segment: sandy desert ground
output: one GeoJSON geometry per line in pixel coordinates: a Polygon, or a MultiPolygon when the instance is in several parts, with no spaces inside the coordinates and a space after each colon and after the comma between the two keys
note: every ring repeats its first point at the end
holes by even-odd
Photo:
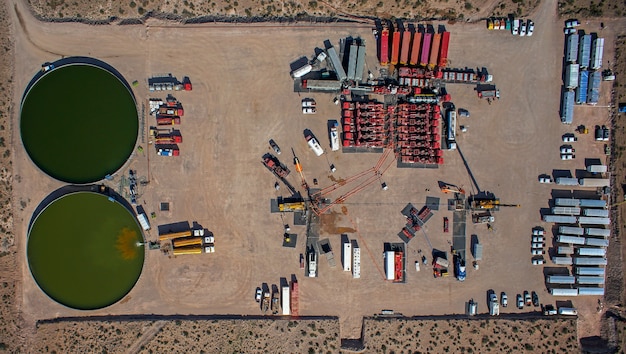
{"type": "MultiPolygon", "coordinates": [[[[328,96],[316,95],[320,109],[316,118],[303,120],[297,111],[300,97],[292,93],[285,66],[300,55],[306,55],[326,37],[336,42],[343,35],[361,35],[373,42],[369,26],[338,25],[330,26],[180,26],[160,20],[149,20],[146,26],[95,26],[42,23],[34,20],[23,2],[8,8],[16,48],[14,103],[40,63],[69,55],[92,55],[113,64],[130,80],[142,80],[154,73],[171,71],[192,77],[194,92],[180,95],[189,118],[181,128],[186,140],[180,160],[157,160],[150,149],[134,156],[128,168],[139,169],[151,182],[142,193],[144,204],[154,211],[161,200],[171,202],[172,212],[158,214],[158,224],[194,220],[216,233],[218,253],[211,255],[168,258],[155,251],[148,253],[145,272],[134,290],[122,302],[93,315],[148,314],[260,314],[252,297],[255,286],[296,274],[301,283],[301,314],[338,316],[340,320],[254,321],[63,322],[32,327],[37,319],[84,315],[51,302],[31,280],[24,257],[25,226],[39,200],[62,184],[39,176],[22,149],[16,148],[13,156],[16,170],[14,202],[18,202],[16,234],[23,240],[11,248],[19,253],[1,257],[5,292],[18,294],[4,310],[21,316],[4,328],[23,328],[20,333],[5,331],[18,340],[1,340],[7,350],[20,343],[19,338],[35,338],[48,345],[47,351],[79,351],[102,347],[109,351],[160,351],[164,348],[196,348],[207,352],[252,347],[261,352],[280,339],[292,351],[335,352],[340,338],[360,338],[364,318],[389,307],[406,315],[442,315],[463,312],[463,304],[470,297],[482,299],[487,288],[507,291],[510,298],[525,289],[539,291],[542,301],[553,302],[545,290],[541,269],[530,266],[528,246],[529,229],[538,224],[538,209],[547,206],[550,190],[535,183],[537,174],[583,166],[559,161],[557,153],[561,134],[571,130],[557,122],[562,42],[561,21],[555,18],[556,2],[546,2],[534,18],[540,29],[532,41],[512,41],[510,36],[488,32],[478,25],[452,25],[451,65],[489,66],[505,96],[491,106],[477,100],[468,87],[450,87],[455,104],[472,110],[468,133],[458,139],[480,186],[511,202],[523,204],[521,209],[500,210],[493,234],[470,224],[467,234],[478,234],[488,253],[479,271],[470,270],[467,283],[460,285],[453,279],[433,279],[425,272],[409,273],[407,285],[381,283],[382,242],[397,242],[396,233],[404,223],[399,211],[406,202],[422,203],[426,189],[435,190],[437,178],[472,187],[459,156],[446,155],[446,165],[438,171],[390,169],[385,178],[393,187],[385,195],[374,189],[351,200],[341,212],[338,208],[324,230],[338,252],[337,230],[351,233],[367,250],[362,279],[357,282],[322,261],[319,279],[305,279],[296,262],[300,249],[283,251],[278,243],[283,220],[267,212],[268,199],[275,196],[272,177],[258,162],[271,136],[284,147],[294,146],[307,170],[307,176],[330,184],[327,161],[314,158],[299,135],[304,127],[323,132],[326,120],[339,114],[328,96]],[[181,52],[162,52],[161,43],[176,42],[181,52]],[[501,60],[483,53],[516,52],[521,54],[501,60]],[[267,221],[253,226],[253,236],[243,219],[267,221]],[[525,163],[539,156],[542,160],[526,169],[525,163]],[[525,73],[521,80],[518,71],[507,70],[512,65],[525,73]],[[81,340],[74,342],[65,340],[76,333],[81,340]],[[98,43],[84,43],[85,38],[99,38],[98,43]],[[177,183],[175,176],[185,176],[187,183],[177,183]],[[216,336],[220,345],[206,344],[216,336]],[[433,294],[446,293],[444,302],[433,294]],[[517,279],[530,275],[522,285],[517,279]],[[540,50],[541,56],[525,55],[540,50]]],[[[575,328],[571,321],[553,322],[549,334],[544,320],[535,321],[536,331],[525,333],[531,321],[404,321],[365,321],[365,346],[374,351],[400,351],[407,345],[428,351],[428,345],[449,345],[451,351],[463,350],[448,341],[444,331],[455,332],[475,350],[516,351],[515,347],[541,352],[577,346],[577,339],[601,334],[595,299],[575,299],[581,314],[575,328]],[[419,328],[429,328],[420,341],[409,335],[419,328]],[[491,336],[493,323],[504,329],[501,337],[491,336]],[[566,329],[568,334],[554,344],[553,334],[566,329]],[[398,325],[408,332],[406,337],[393,336],[398,325]]],[[[378,155],[347,156],[336,154],[329,157],[343,178],[374,165],[378,155]]],[[[441,231],[441,216],[448,212],[440,211],[426,229],[435,247],[448,248],[447,237],[441,231]]],[[[606,121],[606,110],[581,108],[577,111],[592,124],[606,121]]],[[[579,158],[601,154],[601,146],[581,138],[579,158]]],[[[410,263],[418,258],[417,250],[427,248],[423,240],[414,240],[409,246],[410,263]]],[[[624,23],[618,22],[603,34],[609,43],[624,23]]],[[[374,53],[370,51],[367,62],[370,70],[377,71],[374,53]]],[[[604,84],[603,104],[609,101],[609,84],[604,84]]],[[[135,95],[148,98],[146,87],[139,87],[135,95]]],[[[599,21],[592,21],[588,30],[599,30],[599,21]]],[[[604,58],[614,56],[609,45],[604,58]]],[[[19,147],[19,135],[9,139],[19,147]]],[[[13,126],[17,123],[17,112],[12,111],[13,126]]]]}

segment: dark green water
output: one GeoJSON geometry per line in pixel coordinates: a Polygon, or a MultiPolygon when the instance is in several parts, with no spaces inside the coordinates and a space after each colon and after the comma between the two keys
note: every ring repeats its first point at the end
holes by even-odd
{"type": "Polygon", "coordinates": [[[138,121],[136,105],[132,96],[124,84],[113,74],[103,69],[87,65],[70,65],[57,68],[44,75],[28,92],[22,106],[20,126],[22,140],[27,152],[35,164],[46,173],[56,179],[70,183],[82,184],[98,181],[108,174],[112,174],[122,166],[133,151],[138,133],[138,121]]]}
{"type": "Polygon", "coordinates": [[[143,241],[141,231],[133,215],[118,202],[110,202],[106,196],[88,192],[82,192],[67,195],[53,202],[37,217],[30,231],[27,247],[27,254],[31,273],[42,290],[54,300],[69,307],[85,310],[101,308],[113,304],[125,296],[132,288],[140,276],[144,259],[144,247],[135,244],[143,241]]]}

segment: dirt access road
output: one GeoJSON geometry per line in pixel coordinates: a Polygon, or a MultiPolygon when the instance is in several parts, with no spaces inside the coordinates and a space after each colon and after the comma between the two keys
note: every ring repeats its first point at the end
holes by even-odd
{"type": "MultiPolygon", "coordinates": [[[[367,69],[378,72],[370,27],[355,25],[203,25],[185,26],[152,20],[137,26],[91,26],[69,23],[41,23],[31,17],[24,3],[17,1],[12,12],[16,43],[15,102],[19,102],[24,88],[42,63],[73,55],[92,56],[110,63],[128,79],[143,82],[152,74],[172,72],[176,77],[189,76],[194,84],[194,91],[175,93],[186,109],[180,130],[184,137],[179,158],[157,157],[145,136],[138,137],[145,152],[134,154],[128,166],[150,181],[138,200],[148,212],[157,211],[153,226],[184,221],[196,222],[215,233],[216,254],[169,258],[154,250],[147,253],[143,274],[134,289],[118,304],[87,314],[259,314],[253,291],[263,283],[278,284],[280,278],[296,275],[300,283],[300,314],[340,316],[342,338],[360,337],[362,318],[389,308],[408,316],[464,313],[464,302],[474,297],[484,313],[487,290],[506,291],[510,299],[524,290],[536,290],[544,303],[555,303],[545,290],[542,268],[530,265],[530,229],[540,223],[539,209],[547,207],[551,188],[537,183],[537,175],[557,169],[581,169],[585,157],[597,157],[601,148],[583,141],[574,163],[559,160],[560,136],[573,128],[561,124],[558,117],[563,45],[562,24],[556,13],[556,1],[545,1],[536,12],[536,32],[532,38],[512,37],[509,33],[487,31],[483,23],[447,26],[452,35],[449,56],[453,67],[489,67],[503,96],[491,105],[479,100],[470,85],[450,85],[449,90],[457,107],[469,108],[473,118],[460,122],[470,129],[457,140],[481,190],[493,191],[503,202],[521,204],[521,208],[503,208],[497,215],[493,233],[484,226],[468,225],[467,235],[477,234],[486,251],[479,271],[468,269],[468,280],[459,284],[454,278],[434,279],[426,269],[418,273],[409,265],[406,284],[393,284],[383,280],[383,243],[400,241],[396,235],[405,223],[400,211],[408,201],[421,206],[427,195],[439,197],[444,205],[447,197],[437,191],[437,180],[455,183],[477,193],[457,151],[444,154],[445,164],[437,170],[389,169],[383,178],[391,188],[385,192],[374,186],[350,199],[342,208],[335,208],[320,236],[329,238],[339,264],[339,231],[357,239],[363,250],[361,279],[352,279],[350,274],[321,261],[318,279],[305,278],[297,257],[304,249],[304,227],[292,227],[299,237],[296,249],[281,248],[283,218],[269,212],[269,199],[277,196],[272,175],[260,164],[260,156],[269,151],[268,140],[273,137],[283,149],[282,160],[290,166],[289,146],[294,148],[304,166],[307,179],[318,178],[322,187],[374,166],[380,155],[330,153],[318,159],[307,148],[301,132],[312,128],[326,148],[326,119],[339,119],[339,111],[328,95],[316,94],[318,115],[301,116],[299,95],[293,93],[288,64],[329,39],[336,44],[341,37],[360,36],[368,41],[367,69]],[[170,212],[158,212],[159,202],[171,202],[170,212]],[[332,176],[327,165],[332,162],[339,170],[332,176]]],[[[30,201],[22,210],[16,211],[16,231],[20,253],[24,258],[27,223],[40,200],[63,184],[43,176],[24,153],[18,134],[14,134],[15,174],[21,176],[14,193],[30,201]]],[[[87,315],[54,303],[40,291],[30,275],[25,258],[19,262],[24,282],[20,305],[27,321],[50,317],[87,315]]],[[[442,206],[425,228],[433,247],[448,251],[451,235],[442,233],[442,216],[453,216],[442,206]]],[[[430,251],[421,235],[408,245],[408,265],[419,259],[418,250],[430,251]]],[[[143,84],[133,91],[140,106],[151,96],[143,84]]],[[[122,170],[109,185],[117,190],[122,170]]],[[[298,176],[289,176],[293,185],[300,185],[298,176]]],[[[156,240],[156,227],[145,238],[156,240]]],[[[12,125],[17,128],[19,116],[15,111],[12,125]]],[[[512,305],[502,312],[519,312],[512,305]]],[[[147,125],[154,120],[146,115],[147,125]]]]}

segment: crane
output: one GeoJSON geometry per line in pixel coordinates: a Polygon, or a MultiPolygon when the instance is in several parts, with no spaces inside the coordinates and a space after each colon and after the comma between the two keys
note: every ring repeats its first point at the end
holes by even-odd
{"type": "Polygon", "coordinates": [[[520,207],[520,205],[518,204],[506,204],[500,203],[500,199],[485,199],[481,200],[473,200],[472,205],[474,209],[483,209],[490,210],[497,209],[500,207],[520,207]]]}
{"type": "Polygon", "coordinates": [[[294,156],[293,162],[295,166],[296,172],[298,172],[301,178],[302,187],[307,191],[307,194],[309,192],[309,188],[307,183],[303,174],[303,169],[298,157],[297,157],[293,148],[291,148],[293,156],[294,156]]]}

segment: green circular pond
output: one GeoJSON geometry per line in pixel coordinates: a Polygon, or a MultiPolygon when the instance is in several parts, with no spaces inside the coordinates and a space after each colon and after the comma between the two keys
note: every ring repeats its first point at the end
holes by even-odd
{"type": "Polygon", "coordinates": [[[71,308],[86,310],[96,309],[108,306],[123,298],[132,288],[141,274],[145,253],[142,234],[137,222],[132,214],[122,205],[117,202],[112,202],[104,195],[88,192],[79,192],[66,195],[50,203],[36,218],[29,232],[27,247],[27,254],[30,270],[39,287],[49,296],[56,301],[71,308]]]}
{"type": "Polygon", "coordinates": [[[34,83],[24,97],[21,110],[20,130],[23,143],[28,154],[34,163],[43,171],[54,178],[68,183],[83,184],[98,181],[121,168],[134,149],[138,133],[138,117],[134,98],[124,83],[112,73],[100,67],[84,64],[73,64],[56,68],[46,73],[34,83]]]}

